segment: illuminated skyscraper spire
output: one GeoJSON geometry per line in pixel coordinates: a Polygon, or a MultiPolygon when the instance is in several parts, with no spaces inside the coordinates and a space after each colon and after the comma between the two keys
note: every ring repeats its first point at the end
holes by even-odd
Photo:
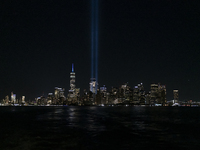
{"type": "Polygon", "coordinates": [[[74,64],[72,62],[72,72],[74,72],[74,64]]]}

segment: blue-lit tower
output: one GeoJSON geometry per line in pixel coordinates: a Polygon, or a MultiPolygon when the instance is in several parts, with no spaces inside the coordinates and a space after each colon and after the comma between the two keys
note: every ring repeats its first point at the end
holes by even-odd
{"type": "Polygon", "coordinates": [[[76,88],[75,83],[75,75],[74,68],[74,64],[72,64],[72,70],[70,74],[70,88],[68,96],[68,104],[78,104],[79,102],[80,92],[80,88],[76,88]]]}
{"type": "Polygon", "coordinates": [[[97,93],[98,85],[98,0],[91,0],[91,76],[90,87],[90,91],[96,94],[97,93]]]}
{"type": "Polygon", "coordinates": [[[71,98],[75,96],[75,75],[74,68],[74,64],[72,64],[72,72],[70,74],[70,84],[69,97],[71,98]]]}

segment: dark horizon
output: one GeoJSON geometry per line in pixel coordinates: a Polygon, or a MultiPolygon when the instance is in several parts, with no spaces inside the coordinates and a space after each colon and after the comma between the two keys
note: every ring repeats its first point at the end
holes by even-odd
{"type": "MultiPolygon", "coordinates": [[[[179,99],[183,101],[188,100],[199,101],[200,94],[199,93],[200,86],[199,81],[200,72],[199,61],[200,33],[199,28],[200,24],[199,11],[200,6],[198,1],[137,1],[107,1],[103,0],[99,2],[99,13],[98,60],[98,80],[99,86],[106,85],[109,91],[112,87],[118,87],[122,84],[128,82],[132,88],[139,83],[143,83],[145,91],[150,91],[150,83],[160,83],[166,85],[167,91],[167,100],[173,99],[173,89],[179,89],[179,99]]],[[[65,88],[65,97],[70,89],[69,85],[71,68],[73,62],[76,75],[76,87],[80,88],[82,93],[83,89],[89,90],[91,59],[91,1],[72,0],[64,1],[49,1],[45,2],[37,1],[9,1],[3,0],[1,3],[1,43],[0,68],[2,74],[0,78],[0,100],[13,91],[17,95],[17,99],[25,94],[27,100],[32,100],[37,97],[54,91],[54,87],[60,87],[65,88]]]]}

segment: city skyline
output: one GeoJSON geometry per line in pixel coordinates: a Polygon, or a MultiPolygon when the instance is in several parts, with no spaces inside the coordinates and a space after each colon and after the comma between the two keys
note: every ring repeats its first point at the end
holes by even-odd
{"type": "MultiPolygon", "coordinates": [[[[88,89],[85,88],[82,92],[83,94],[80,94],[80,88],[76,88],[75,79],[75,72],[74,63],[72,63],[71,66],[70,79],[69,90],[65,91],[68,93],[64,94],[65,89],[63,88],[61,88],[55,87],[55,92],[54,94],[49,91],[47,92],[49,93],[44,93],[44,92],[40,95],[31,100],[30,99],[27,101],[34,101],[34,99],[37,99],[42,97],[47,98],[48,98],[50,94],[52,98],[52,96],[55,97],[57,99],[61,98],[57,95],[61,95],[58,93],[62,92],[62,98],[65,98],[68,102],[72,103],[73,101],[77,103],[78,99],[77,97],[81,98],[85,97],[82,95],[84,94],[83,92],[87,92],[87,93],[91,92],[94,93],[93,97],[96,97],[97,91],[97,90],[101,91],[102,89],[109,93],[110,92],[114,89],[118,90],[122,88],[122,89],[125,88],[125,90],[127,85],[132,91],[132,94],[134,94],[134,90],[139,88],[141,85],[144,92],[144,94],[145,98],[147,95],[151,93],[152,87],[152,86],[156,85],[155,86],[161,85],[161,87],[163,86],[165,90],[165,100],[166,98],[166,85],[162,85],[159,83],[153,83],[149,86],[151,87],[150,90],[146,90],[143,85],[143,83],[138,83],[134,85],[136,86],[131,87],[128,82],[125,82],[121,85],[116,86],[118,87],[110,87],[111,90],[107,91],[107,89],[110,89],[107,86],[103,85],[100,87],[96,86],[96,82],[95,78],[91,78],[88,89]],[[93,85],[94,83],[95,85],[93,85]],[[58,92],[59,91],[61,92],[58,92]]],[[[23,96],[16,97],[16,94],[13,94],[13,90],[11,93],[10,100],[14,102],[17,100],[18,101],[26,98],[23,96]]],[[[176,92],[178,96],[178,89],[173,89],[173,96],[174,99],[168,99],[168,101],[175,100],[179,101],[179,98],[174,98],[175,97],[174,92],[176,92]]],[[[4,100],[7,99],[9,99],[9,95],[10,94],[6,95],[4,100]]],[[[132,101],[131,99],[130,103],[132,101]]],[[[134,102],[134,97],[133,100],[134,102]]],[[[145,99],[146,102],[146,97],[145,99]]],[[[182,99],[181,101],[183,101],[182,99]]],[[[186,101],[188,101],[187,99],[186,101]]]]}
{"type": "MultiPolygon", "coordinates": [[[[200,101],[198,92],[200,88],[199,79],[200,72],[198,59],[199,37],[199,32],[198,28],[200,24],[198,8],[200,3],[195,1],[190,2],[158,1],[151,2],[147,1],[139,2],[124,2],[118,1],[99,1],[99,66],[98,64],[99,76],[98,82],[100,87],[105,84],[107,88],[117,87],[128,81],[131,87],[139,83],[143,83],[146,90],[150,90],[150,83],[162,83],[166,84],[167,90],[167,99],[172,99],[174,88],[179,90],[181,100],[189,100],[200,101]]],[[[80,87],[81,91],[89,89],[91,61],[91,1],[72,1],[51,2],[13,2],[3,1],[1,17],[2,19],[1,29],[2,53],[0,57],[2,74],[0,78],[0,99],[2,99],[12,91],[18,95],[25,95],[27,99],[31,99],[54,90],[54,87],[61,87],[69,91],[69,73],[71,69],[71,63],[76,64],[76,86],[80,87]]]]}
{"type": "MultiPolygon", "coordinates": [[[[93,86],[95,80],[91,80],[90,85],[88,90],[85,89],[83,90],[84,94],[80,95],[80,88],[77,88],[75,82],[76,79],[75,72],[74,64],[72,62],[70,76],[70,80],[69,84],[70,88],[66,94],[64,94],[65,89],[63,88],[55,87],[55,91],[54,94],[49,91],[49,92],[44,94],[44,93],[36,98],[27,100],[28,103],[33,102],[36,100],[38,105],[41,105],[41,99],[46,99],[46,104],[56,105],[56,104],[61,102],[62,101],[63,106],[65,100],[65,104],[73,105],[75,104],[77,105],[79,101],[82,103],[88,101],[95,102],[93,105],[97,105],[97,104],[95,104],[97,100],[95,99],[99,96],[101,97],[99,103],[98,101],[98,105],[100,104],[113,104],[114,101],[118,99],[120,100],[120,101],[116,103],[125,103],[128,99],[128,103],[144,105],[149,105],[151,100],[151,104],[162,104],[166,103],[167,105],[166,93],[167,95],[166,89],[166,85],[162,85],[159,83],[153,83],[149,86],[151,87],[149,91],[144,88],[143,83],[139,83],[137,84],[133,87],[130,86],[128,82],[118,86],[119,87],[111,87],[111,90],[108,91],[106,86],[104,85],[96,89],[97,86],[93,86]],[[162,94],[162,90],[166,94],[158,96],[160,95],[158,93],[162,94]],[[115,97],[110,96],[111,92],[114,96],[115,97]],[[94,94],[90,96],[90,92],[94,94]],[[107,101],[104,101],[106,97],[107,101]],[[97,95],[101,93],[101,96],[99,95],[97,95]],[[120,99],[123,99],[122,102],[120,99]],[[161,100],[162,98],[163,96],[163,100],[161,100]],[[99,91],[100,93],[97,92],[99,91]],[[38,102],[39,99],[39,104],[38,102]]],[[[14,95],[12,90],[11,95],[9,99],[9,95],[6,95],[2,102],[7,104],[7,105],[12,103],[14,104],[15,102],[19,103],[19,101],[23,101],[23,104],[25,104],[25,96],[20,96],[17,98],[15,93],[14,95]]],[[[184,101],[182,100],[179,101],[178,90],[179,89],[174,89],[173,92],[173,98],[175,99],[168,99],[168,102],[173,101],[173,103],[177,103],[182,102],[184,101]]],[[[191,100],[186,100],[189,101],[193,101],[191,100]]]]}

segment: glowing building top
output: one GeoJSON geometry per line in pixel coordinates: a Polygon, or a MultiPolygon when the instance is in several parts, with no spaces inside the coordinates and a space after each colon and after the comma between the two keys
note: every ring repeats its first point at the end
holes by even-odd
{"type": "Polygon", "coordinates": [[[74,72],[74,64],[72,62],[72,72],[74,72]]]}
{"type": "Polygon", "coordinates": [[[91,78],[90,85],[90,91],[93,93],[97,94],[98,84],[95,78],[91,78]]]}

